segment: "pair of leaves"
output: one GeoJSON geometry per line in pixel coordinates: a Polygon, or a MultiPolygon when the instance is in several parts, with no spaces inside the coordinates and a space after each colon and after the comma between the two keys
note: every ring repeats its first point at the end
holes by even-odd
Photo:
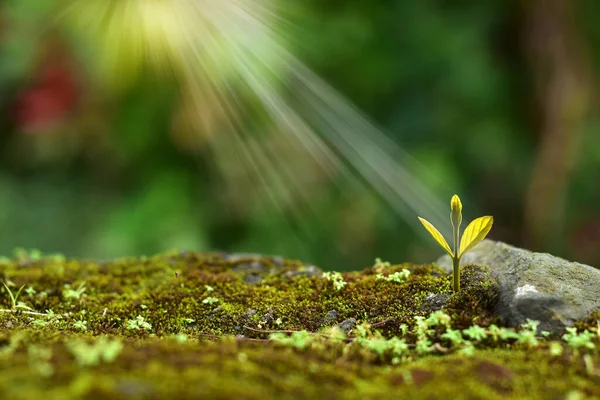
{"type": "MultiPolygon", "coordinates": [[[[465,230],[460,241],[460,245],[458,253],[458,258],[461,258],[465,253],[469,251],[485,238],[491,229],[493,224],[493,216],[483,216],[472,221],[465,230]]],[[[453,259],[455,256],[452,250],[440,232],[429,222],[419,216],[420,221],[426,229],[432,236],[444,249],[453,259]]]]}
{"type": "Polygon", "coordinates": [[[17,294],[13,294],[7,284],[3,281],[2,283],[5,289],[8,294],[11,301],[11,309],[16,311],[18,307],[30,311],[34,310],[23,303],[17,301],[21,292],[26,285],[25,284],[20,287],[16,293],[17,294]]]}

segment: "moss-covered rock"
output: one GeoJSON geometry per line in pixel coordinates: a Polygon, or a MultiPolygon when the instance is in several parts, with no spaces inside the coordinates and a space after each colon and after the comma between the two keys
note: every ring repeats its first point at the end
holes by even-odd
{"type": "Polygon", "coordinates": [[[359,272],[323,275],[318,268],[293,260],[249,254],[175,252],[147,258],[128,258],[107,262],[68,260],[58,257],[13,260],[0,265],[0,279],[6,282],[13,296],[25,285],[14,303],[6,291],[0,293],[0,393],[11,399],[97,398],[101,399],[172,398],[209,399],[320,398],[564,398],[569,393],[600,397],[599,356],[587,345],[571,349],[535,338],[535,329],[516,334],[501,330],[495,310],[500,287],[488,268],[472,265],[463,268],[461,293],[451,293],[451,276],[435,266],[409,264],[371,267],[359,272]],[[431,311],[444,311],[431,317],[431,311]]]}

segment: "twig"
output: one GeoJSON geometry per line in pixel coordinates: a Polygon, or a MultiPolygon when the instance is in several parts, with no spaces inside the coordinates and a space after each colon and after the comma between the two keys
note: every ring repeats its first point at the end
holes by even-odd
{"type": "Polygon", "coordinates": [[[29,315],[46,316],[48,315],[45,313],[41,313],[29,311],[16,310],[0,309],[0,312],[15,313],[20,313],[29,315]]]}
{"type": "MultiPolygon", "coordinates": [[[[237,342],[238,341],[242,341],[261,342],[268,342],[271,340],[267,339],[246,338],[244,337],[236,337],[237,342]]],[[[212,334],[198,333],[197,335],[199,336],[208,338],[213,339],[220,339],[224,337],[222,336],[212,334]]]]}
{"type": "Polygon", "coordinates": [[[292,334],[300,331],[290,330],[262,330],[253,328],[246,326],[244,326],[245,329],[259,333],[263,333],[267,334],[274,333],[283,333],[292,334]]]}
{"type": "Polygon", "coordinates": [[[386,320],[371,324],[371,327],[379,327],[385,325],[390,322],[394,322],[396,320],[392,319],[386,319],[386,320]]]}
{"type": "Polygon", "coordinates": [[[449,351],[449,349],[444,347],[439,343],[434,343],[434,345],[433,345],[436,350],[442,353],[448,353],[449,351]]]}
{"type": "MultiPolygon", "coordinates": [[[[301,332],[302,331],[288,330],[262,330],[256,329],[246,326],[243,327],[246,329],[254,332],[267,334],[276,333],[294,334],[295,333],[301,332]]],[[[323,333],[315,332],[307,332],[311,335],[318,336],[326,338],[335,338],[334,336],[328,335],[323,333]]]]}

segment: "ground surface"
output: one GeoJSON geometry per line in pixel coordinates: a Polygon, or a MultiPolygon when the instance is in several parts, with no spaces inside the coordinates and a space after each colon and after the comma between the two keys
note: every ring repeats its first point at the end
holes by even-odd
{"type": "Polygon", "coordinates": [[[269,399],[328,398],[369,399],[403,398],[412,399],[571,399],[600,398],[600,340],[596,314],[578,324],[579,331],[568,338],[537,332],[534,324],[516,331],[504,328],[492,311],[498,295],[497,283],[485,267],[464,267],[461,293],[451,294],[451,277],[432,265],[378,265],[363,271],[323,277],[317,268],[276,257],[178,252],[149,258],[94,262],[24,254],[0,264],[0,278],[9,287],[0,291],[0,391],[5,399],[139,399],[146,398],[269,399]]]}

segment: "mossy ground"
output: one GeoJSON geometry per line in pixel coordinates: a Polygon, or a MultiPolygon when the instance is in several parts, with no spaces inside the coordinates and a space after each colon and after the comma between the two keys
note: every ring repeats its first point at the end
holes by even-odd
{"type": "MultiPolygon", "coordinates": [[[[269,340],[269,330],[324,332],[338,323],[349,329],[366,321],[378,329],[384,339],[404,335],[408,343],[414,343],[415,316],[427,316],[440,305],[436,301],[443,297],[444,311],[452,316],[452,329],[463,329],[475,324],[485,327],[499,322],[492,310],[498,294],[497,283],[485,268],[468,266],[462,274],[463,291],[449,296],[452,278],[434,266],[409,264],[342,274],[346,285],[339,290],[314,267],[276,257],[179,252],[140,259],[131,258],[105,262],[66,260],[61,258],[21,259],[0,264],[0,279],[8,283],[13,293],[26,284],[18,300],[42,314],[50,310],[51,317],[10,310],[12,306],[8,293],[0,291],[0,392],[8,398],[35,399],[97,398],[102,399],[172,398],[249,399],[280,398],[405,398],[416,399],[479,398],[552,399],[600,397],[600,357],[593,351],[576,355],[568,349],[559,356],[551,355],[547,345],[531,346],[480,341],[471,356],[454,352],[405,356],[399,361],[347,341],[311,343],[302,349],[269,340]],[[377,278],[379,272],[387,276],[407,268],[412,274],[400,283],[377,278]]],[[[580,324],[593,326],[591,319],[580,324]]]]}

